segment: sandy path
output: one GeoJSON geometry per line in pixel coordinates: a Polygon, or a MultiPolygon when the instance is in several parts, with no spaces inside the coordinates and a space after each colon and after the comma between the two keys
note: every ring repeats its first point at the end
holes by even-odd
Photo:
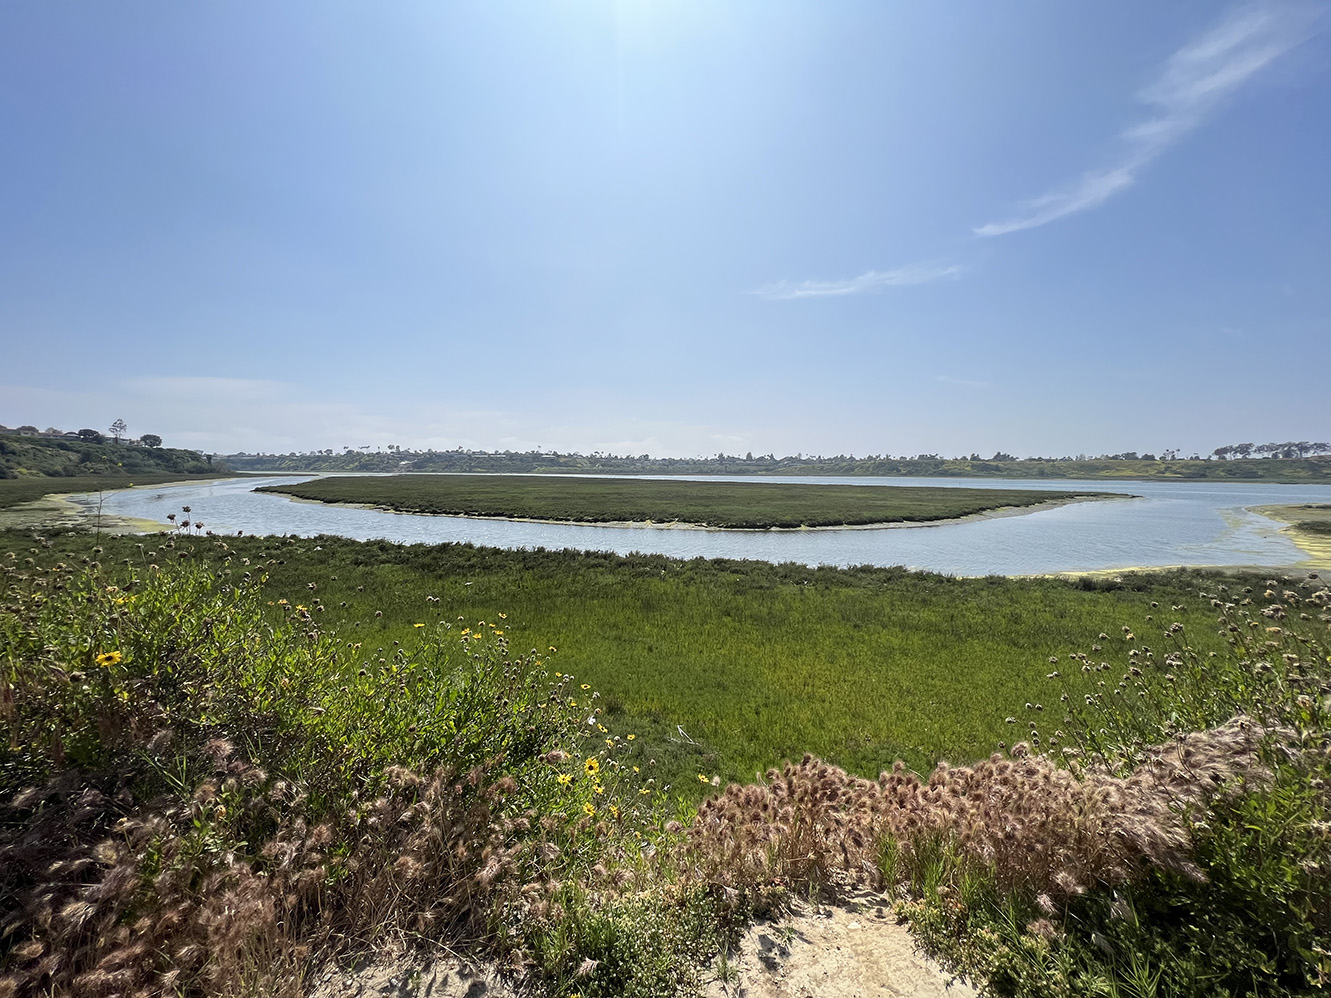
{"type": "Polygon", "coordinates": [[[963,982],[949,984],[949,975],[930,959],[918,952],[906,926],[897,924],[884,897],[862,894],[837,907],[812,906],[780,920],[753,926],[727,961],[712,964],[716,977],[706,992],[707,998],[902,998],[974,998],[976,992],[963,982]]]}
{"type": "MultiPolygon", "coordinates": [[[[836,907],[810,905],[776,921],[757,923],[749,929],[734,952],[710,965],[711,979],[704,992],[705,998],[975,998],[976,992],[964,983],[949,984],[949,975],[917,950],[906,928],[896,922],[884,897],[864,893],[836,907]]],[[[313,983],[311,998],[519,998],[525,994],[490,971],[447,955],[426,963],[406,958],[388,959],[357,970],[328,970],[313,983]]]]}

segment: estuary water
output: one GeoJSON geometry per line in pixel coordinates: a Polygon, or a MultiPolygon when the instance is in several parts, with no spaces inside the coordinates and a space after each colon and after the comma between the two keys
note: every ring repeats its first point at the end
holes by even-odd
{"type": "MultiPolygon", "coordinates": [[[[216,533],[338,535],[358,540],[381,539],[405,543],[469,542],[495,547],[601,550],[619,553],[656,553],[679,558],[714,557],[839,566],[863,565],[900,566],[966,576],[1035,574],[1173,566],[1290,566],[1308,557],[1280,532],[1281,523],[1247,510],[1251,506],[1331,502],[1331,485],[1284,485],[1267,483],[897,478],[765,478],[761,480],[813,484],[997,488],[1118,493],[1124,498],[1076,503],[1025,514],[910,527],[761,531],[562,524],[407,514],[305,502],[252,491],[258,486],[309,480],[306,475],[222,480],[110,492],[102,497],[102,514],[167,523],[167,514],[191,507],[191,516],[216,533]]],[[[97,495],[73,497],[86,508],[96,508],[97,495]]]]}

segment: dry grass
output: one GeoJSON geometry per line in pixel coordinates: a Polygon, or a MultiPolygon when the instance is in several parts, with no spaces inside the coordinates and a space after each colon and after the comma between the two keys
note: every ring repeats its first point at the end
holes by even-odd
{"type": "Polygon", "coordinates": [[[692,856],[701,875],[737,886],[779,879],[802,889],[826,887],[845,877],[883,887],[883,844],[887,841],[908,852],[925,842],[949,839],[964,855],[992,871],[1002,889],[1030,891],[1057,904],[1092,887],[1125,881],[1152,867],[1202,877],[1191,857],[1187,824],[1189,809],[1264,775],[1257,751],[1264,732],[1248,718],[1238,717],[1227,724],[1148,751],[1147,762],[1123,779],[1096,768],[1061,768],[1048,756],[1032,756],[1025,744],[969,767],[939,766],[926,781],[900,766],[871,782],[810,757],[768,773],[766,783],[730,788],[701,806],[691,836],[692,856]]]}

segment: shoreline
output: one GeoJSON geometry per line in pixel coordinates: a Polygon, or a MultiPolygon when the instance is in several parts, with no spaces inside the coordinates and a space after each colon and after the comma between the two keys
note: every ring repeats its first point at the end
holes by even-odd
{"type": "MultiPolygon", "coordinates": [[[[54,530],[100,529],[104,533],[119,535],[154,533],[174,529],[171,524],[143,518],[98,513],[95,506],[75,501],[73,496],[97,494],[86,492],[53,492],[34,500],[0,510],[0,530],[9,529],[54,530]]],[[[112,490],[119,492],[140,489],[150,489],[233,480],[235,475],[210,478],[194,478],[140,485],[132,485],[112,490]]]]}
{"type": "Polygon", "coordinates": [[[787,533],[821,531],[867,530],[934,527],[969,522],[1026,515],[1077,503],[1140,498],[1127,494],[1090,495],[1048,500],[1026,506],[1003,506],[962,516],[929,520],[901,520],[862,524],[834,524],[792,527],[723,527],[680,521],[591,521],[454,513],[437,513],[399,509],[372,503],[330,502],[273,492],[292,502],[369,510],[400,515],[443,517],[463,519],[604,528],[674,530],[694,530],[743,533],[787,533]]]}

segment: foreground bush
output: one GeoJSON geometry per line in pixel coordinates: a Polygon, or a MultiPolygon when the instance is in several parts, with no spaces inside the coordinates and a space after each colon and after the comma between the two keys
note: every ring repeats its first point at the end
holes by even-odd
{"type": "Polygon", "coordinates": [[[48,551],[7,563],[0,623],[0,920],[0,995],[301,994],[304,974],[320,960],[391,938],[412,938],[471,948],[562,991],[573,980],[582,994],[660,993],[687,982],[716,940],[718,907],[705,889],[664,884],[628,903],[624,888],[652,882],[667,802],[637,760],[632,738],[616,736],[597,720],[595,696],[547,667],[539,653],[511,654],[500,621],[421,627],[418,644],[373,651],[321,631],[319,597],[298,605],[271,598],[219,540],[196,538],[162,546],[178,564],[129,566],[112,574],[94,563],[73,570],[48,551]],[[655,965],[634,967],[632,953],[651,951],[655,965]]]}

